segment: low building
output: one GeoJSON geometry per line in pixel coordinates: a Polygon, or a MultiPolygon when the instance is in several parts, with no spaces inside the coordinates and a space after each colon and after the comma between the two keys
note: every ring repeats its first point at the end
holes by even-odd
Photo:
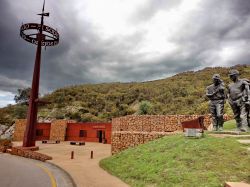
{"type": "MultiPolygon", "coordinates": [[[[43,122],[37,123],[36,132],[36,139],[37,141],[46,140],[50,140],[71,141],[78,141],[95,142],[106,143],[110,144],[111,142],[111,123],[86,122],[80,123],[64,120],[53,120],[55,121],[43,123],[45,122],[43,122]]],[[[15,130],[13,140],[16,141],[22,141],[23,139],[25,129],[26,125],[26,120],[17,120],[15,124],[15,130]]]]}

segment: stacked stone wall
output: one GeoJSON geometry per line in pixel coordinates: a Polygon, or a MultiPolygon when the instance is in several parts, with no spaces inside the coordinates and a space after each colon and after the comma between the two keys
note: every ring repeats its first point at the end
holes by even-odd
{"type": "Polygon", "coordinates": [[[134,147],[138,145],[143,144],[155,139],[160,138],[164,136],[171,135],[179,133],[179,132],[138,132],[120,131],[121,132],[116,132],[112,133],[112,137],[111,150],[112,154],[118,153],[121,151],[126,149],[130,147],[134,147]]]}
{"type": "Polygon", "coordinates": [[[25,150],[21,148],[16,147],[12,147],[12,148],[6,150],[7,153],[11,153],[10,154],[19,156],[32,159],[43,161],[43,162],[47,160],[52,160],[52,157],[44,154],[29,150],[25,150]]]}
{"type": "Polygon", "coordinates": [[[66,120],[56,120],[52,121],[51,125],[50,136],[50,140],[56,140],[65,141],[66,130],[68,121],[66,120]]]}
{"type": "Polygon", "coordinates": [[[24,134],[26,127],[27,120],[25,119],[17,119],[15,122],[15,128],[13,137],[13,141],[22,141],[24,136],[24,134]]]}
{"type": "MultiPolygon", "coordinates": [[[[112,126],[111,149],[112,155],[130,147],[133,147],[137,145],[142,144],[147,142],[164,136],[179,133],[182,129],[181,122],[190,120],[198,118],[201,115],[141,115],[139,116],[133,115],[127,116],[112,119],[112,126]]],[[[211,125],[210,115],[204,115],[204,126],[207,128],[211,125]]]]}

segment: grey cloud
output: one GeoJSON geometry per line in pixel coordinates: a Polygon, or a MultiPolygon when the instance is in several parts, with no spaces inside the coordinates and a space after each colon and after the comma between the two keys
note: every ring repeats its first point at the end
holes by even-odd
{"type": "MultiPolygon", "coordinates": [[[[56,88],[67,85],[78,84],[85,82],[91,82],[92,80],[86,76],[82,75],[81,70],[86,70],[87,66],[83,61],[89,57],[89,47],[83,45],[79,39],[82,35],[95,42],[91,33],[88,29],[81,29],[77,20],[73,17],[74,13],[73,10],[67,8],[61,13],[58,6],[56,6],[53,14],[58,16],[56,23],[50,23],[49,19],[45,19],[45,24],[57,28],[60,34],[60,42],[59,46],[51,47],[47,47],[47,49],[42,51],[41,78],[41,90],[50,91],[56,88]],[[80,50],[81,47],[82,53],[80,50]]],[[[1,74],[11,78],[9,79],[16,78],[22,80],[27,80],[31,81],[35,57],[36,46],[28,43],[19,38],[19,31],[21,16],[17,19],[10,11],[11,8],[7,2],[3,1],[2,12],[2,17],[6,17],[10,18],[6,20],[2,20],[1,37],[1,55],[1,74]]],[[[27,21],[25,13],[24,19],[28,22],[33,22],[33,19],[27,21]]],[[[40,19],[36,17],[37,23],[40,19]]],[[[5,85],[0,85],[1,89],[5,85]]],[[[11,91],[16,92],[12,88],[11,91]]],[[[27,8],[22,7],[27,11],[27,8]]],[[[17,84],[16,89],[19,88],[17,84]]],[[[35,15],[31,16],[35,18],[35,15]]]]}
{"type": "MultiPolygon", "coordinates": [[[[241,0],[241,3],[245,5],[245,9],[238,5],[240,2],[230,1],[220,1],[218,4],[218,1],[213,0],[211,1],[202,1],[201,7],[198,11],[193,13],[188,19],[187,17],[187,22],[183,24],[183,26],[173,39],[172,37],[173,42],[178,43],[182,45],[182,51],[189,51],[190,55],[194,60],[198,59],[201,61],[208,62],[202,66],[208,66],[213,63],[208,59],[218,60],[216,56],[219,50],[223,48],[225,43],[231,42],[242,41],[249,43],[250,25],[249,13],[249,8],[250,2],[246,0],[241,0]],[[240,7],[234,8],[238,6],[240,7]]],[[[233,65],[241,63],[250,63],[247,59],[240,55],[238,60],[234,61],[228,62],[228,65],[233,65]]],[[[242,54],[249,53],[245,45],[244,48],[241,48],[242,54]]]]}
{"type": "MultiPolygon", "coordinates": [[[[231,4],[230,4],[231,6],[230,7],[233,11],[236,14],[242,17],[243,16],[244,16],[248,17],[250,13],[250,4],[248,0],[240,0],[236,1],[230,0],[231,4]]],[[[226,0],[223,1],[226,2],[226,0]]]]}
{"type": "Polygon", "coordinates": [[[29,86],[28,82],[22,80],[16,79],[11,79],[7,77],[0,75],[0,80],[1,90],[4,91],[13,92],[11,93],[16,92],[16,89],[19,88],[25,88],[29,87],[29,86]]]}
{"type": "MultiPolygon", "coordinates": [[[[11,14],[9,4],[5,1],[1,1],[0,8],[0,15],[2,19],[0,19],[1,30],[0,41],[1,41],[0,48],[0,75],[12,79],[19,79],[22,81],[26,81],[31,79],[27,78],[30,76],[30,71],[32,71],[32,67],[31,65],[34,60],[34,50],[31,46],[27,45],[23,45],[23,44],[19,36],[19,31],[20,23],[18,22],[13,14],[11,14]]],[[[2,89],[5,85],[0,85],[2,89]]]]}
{"type": "Polygon", "coordinates": [[[175,7],[181,3],[183,1],[181,0],[148,0],[137,10],[136,11],[131,17],[130,21],[136,23],[141,22],[145,22],[151,19],[155,14],[156,13],[160,10],[162,10],[166,11],[171,10],[171,8],[175,7]]]}
{"type": "MultiPolygon", "coordinates": [[[[146,54],[140,53],[136,53],[136,48],[145,40],[145,31],[140,31],[125,37],[122,35],[105,39],[99,35],[94,26],[86,19],[80,20],[76,17],[77,11],[71,6],[71,1],[48,1],[45,8],[51,13],[50,17],[45,19],[45,24],[58,29],[60,36],[60,42],[58,46],[48,48],[42,51],[41,82],[41,89],[44,92],[69,85],[76,84],[104,82],[110,82],[143,81],[161,78],[184,71],[192,70],[210,66],[219,59],[218,54],[222,47],[229,45],[233,45],[234,42],[244,41],[242,45],[239,45],[240,51],[235,58],[227,62],[227,65],[233,65],[241,63],[250,64],[249,60],[250,54],[248,50],[250,31],[249,9],[250,3],[248,0],[242,0],[238,1],[228,0],[217,1],[213,0],[205,1],[201,1],[200,8],[185,18],[181,28],[170,41],[178,46],[178,50],[170,54],[163,55],[150,61],[145,59],[146,54]]],[[[19,36],[19,29],[21,22],[39,22],[39,17],[34,16],[41,10],[41,2],[32,3],[26,0],[21,0],[16,6],[12,1],[2,0],[0,6],[0,16],[7,19],[0,19],[1,30],[0,41],[2,41],[0,45],[0,90],[10,91],[15,94],[16,89],[22,86],[30,86],[33,69],[35,54],[35,46],[24,41],[19,36]],[[29,4],[26,8],[22,3],[29,4]]],[[[131,16],[131,26],[135,26],[141,22],[145,22],[153,17],[159,10],[163,11],[167,11],[174,7],[178,6],[181,1],[162,1],[149,0],[131,16]]]]}

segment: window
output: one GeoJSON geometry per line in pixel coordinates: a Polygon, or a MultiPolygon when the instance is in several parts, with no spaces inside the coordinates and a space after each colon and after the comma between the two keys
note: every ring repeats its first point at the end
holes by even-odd
{"type": "Polygon", "coordinates": [[[79,133],[79,137],[87,137],[87,131],[85,130],[80,130],[79,133]]]}
{"type": "Polygon", "coordinates": [[[41,129],[37,129],[36,132],[36,136],[43,136],[43,130],[41,129]]]}

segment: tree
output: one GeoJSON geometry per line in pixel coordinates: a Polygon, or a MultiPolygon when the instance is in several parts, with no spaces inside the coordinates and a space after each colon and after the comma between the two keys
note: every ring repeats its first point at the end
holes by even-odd
{"type": "Polygon", "coordinates": [[[140,114],[138,115],[143,115],[150,114],[152,110],[152,104],[148,101],[142,101],[140,104],[138,113],[140,114]]]}
{"type": "Polygon", "coordinates": [[[25,88],[24,89],[20,89],[16,90],[18,91],[17,95],[15,95],[14,99],[16,103],[20,103],[24,104],[28,103],[31,91],[31,88],[25,88]]]}

